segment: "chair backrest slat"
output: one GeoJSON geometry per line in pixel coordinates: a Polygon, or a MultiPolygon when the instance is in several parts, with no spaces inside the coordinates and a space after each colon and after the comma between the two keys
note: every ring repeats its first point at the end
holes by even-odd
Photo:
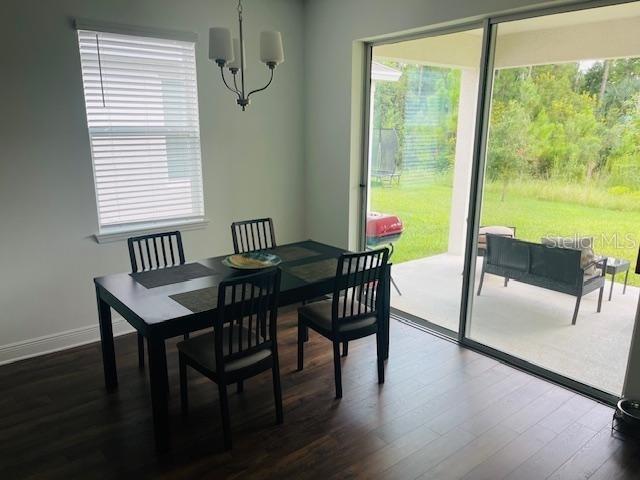
{"type": "Polygon", "coordinates": [[[243,253],[272,248],[276,247],[275,232],[274,234],[273,222],[271,218],[263,218],[261,219],[247,220],[232,223],[231,227],[234,251],[236,253],[243,253]]]}
{"type": "Polygon", "coordinates": [[[223,365],[229,361],[239,359],[252,354],[261,349],[272,348],[277,339],[277,310],[281,273],[278,268],[230,279],[221,283],[218,288],[218,295],[217,316],[214,322],[215,350],[216,364],[223,365]]]}
{"type": "Polygon", "coordinates": [[[366,316],[377,315],[379,308],[378,302],[381,297],[383,284],[381,281],[388,262],[389,252],[387,248],[381,248],[364,252],[343,254],[339,259],[337,268],[332,307],[332,327],[336,330],[341,322],[353,321],[366,316]]]}
{"type": "Polygon", "coordinates": [[[132,272],[134,273],[139,271],[152,270],[185,264],[185,259],[181,235],[179,231],[172,231],[174,232],[158,233],[128,238],[128,246],[132,272]],[[169,258],[167,255],[166,243],[169,247],[169,258]]]}

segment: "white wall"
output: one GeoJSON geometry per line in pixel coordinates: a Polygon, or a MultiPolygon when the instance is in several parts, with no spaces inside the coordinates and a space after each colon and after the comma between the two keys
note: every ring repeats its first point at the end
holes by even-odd
{"type": "Polygon", "coordinates": [[[98,228],[77,41],[70,18],[77,17],[142,26],[198,32],[197,59],[206,217],[210,219],[208,228],[184,233],[186,254],[189,260],[225,253],[232,249],[229,226],[232,220],[260,216],[274,216],[278,241],[285,242],[305,239],[303,217],[304,152],[303,141],[303,2],[296,0],[244,0],[250,86],[257,87],[267,79],[267,69],[258,62],[258,34],[265,26],[283,31],[286,61],[277,69],[274,83],[266,92],[257,95],[246,113],[242,113],[219,80],[219,73],[207,57],[207,27],[217,24],[237,28],[235,1],[225,0],[55,0],[3,0],[0,22],[0,361],[88,340],[98,335],[93,276],[129,270],[126,242],[97,245],[90,237],[98,228]]]}

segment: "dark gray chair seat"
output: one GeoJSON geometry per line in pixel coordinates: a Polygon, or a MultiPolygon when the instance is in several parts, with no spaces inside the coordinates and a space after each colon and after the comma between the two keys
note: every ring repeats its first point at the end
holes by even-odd
{"type": "MultiPolygon", "coordinates": [[[[306,324],[313,329],[322,333],[327,333],[332,331],[332,309],[333,299],[328,299],[305,305],[299,309],[299,315],[304,318],[306,324]]],[[[376,325],[376,315],[375,314],[356,319],[338,322],[338,332],[343,333],[353,333],[358,330],[375,327],[376,325]]],[[[347,312],[352,311],[352,303],[351,299],[347,299],[347,312]]],[[[353,311],[358,311],[358,302],[353,303],[353,311]]],[[[360,311],[364,311],[363,306],[360,311]]]]}
{"type": "MultiPolygon", "coordinates": [[[[215,337],[213,331],[181,342],[177,344],[178,351],[204,369],[213,374],[217,372],[215,354],[215,337]]],[[[268,349],[261,349],[250,355],[244,356],[235,360],[225,362],[225,372],[232,372],[255,365],[270,357],[272,352],[268,349]]],[[[232,327],[225,327],[223,331],[223,353],[225,357],[230,353],[229,343],[229,335],[232,330],[232,346],[231,351],[235,352],[239,350],[239,339],[241,334],[244,343],[249,336],[249,329],[235,325],[232,327]]]]}

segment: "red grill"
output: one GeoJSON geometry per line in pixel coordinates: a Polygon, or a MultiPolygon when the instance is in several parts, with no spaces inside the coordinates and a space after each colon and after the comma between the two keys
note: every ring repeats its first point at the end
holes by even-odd
{"type": "Polygon", "coordinates": [[[366,234],[366,241],[368,246],[373,247],[381,245],[391,244],[399,239],[403,232],[403,224],[399,217],[394,215],[374,212],[367,213],[366,234]]]}

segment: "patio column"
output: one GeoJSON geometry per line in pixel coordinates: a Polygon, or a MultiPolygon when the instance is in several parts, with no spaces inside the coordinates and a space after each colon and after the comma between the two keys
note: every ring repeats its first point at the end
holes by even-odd
{"type": "Polygon", "coordinates": [[[463,68],[461,72],[455,157],[453,185],[448,244],[448,253],[454,255],[463,255],[465,243],[467,222],[471,171],[473,151],[479,72],[476,68],[471,69],[463,68]]]}

